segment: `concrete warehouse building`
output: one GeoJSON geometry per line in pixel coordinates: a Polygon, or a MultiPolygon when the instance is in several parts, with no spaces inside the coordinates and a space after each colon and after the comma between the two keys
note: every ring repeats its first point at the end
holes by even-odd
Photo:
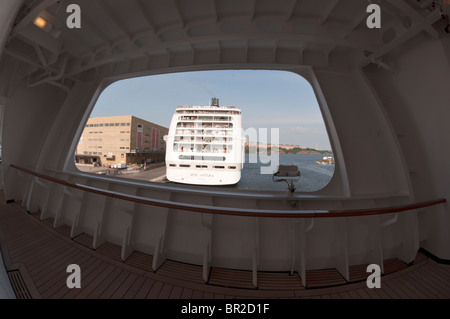
{"type": "Polygon", "coordinates": [[[168,134],[168,128],[147,121],[130,115],[131,116],[118,116],[89,118],[80,139],[76,150],[75,159],[76,163],[97,163],[103,166],[122,164],[127,165],[147,162],[164,160],[166,147],[163,136],[168,134]]]}

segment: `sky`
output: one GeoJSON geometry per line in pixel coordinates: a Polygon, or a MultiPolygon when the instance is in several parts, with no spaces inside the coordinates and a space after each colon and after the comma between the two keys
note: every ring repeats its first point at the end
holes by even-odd
{"type": "Polygon", "coordinates": [[[304,78],[296,74],[285,71],[253,70],[220,70],[218,71],[199,71],[154,75],[123,80],[113,83],[102,92],[90,116],[94,117],[132,115],[163,126],[168,128],[175,109],[180,105],[208,105],[212,97],[218,97],[221,106],[233,105],[240,108],[242,112],[242,126],[244,130],[251,128],[259,129],[265,127],[270,134],[271,128],[279,128],[279,143],[296,145],[324,150],[331,150],[330,144],[320,109],[312,87],[304,78]]]}

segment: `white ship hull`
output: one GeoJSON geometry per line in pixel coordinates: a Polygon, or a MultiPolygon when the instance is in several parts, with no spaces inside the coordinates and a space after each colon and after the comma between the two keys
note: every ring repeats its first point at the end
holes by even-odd
{"type": "Polygon", "coordinates": [[[186,184],[205,185],[230,185],[235,184],[240,180],[243,163],[244,145],[242,136],[241,119],[241,111],[235,107],[218,106],[218,100],[213,99],[212,106],[200,106],[178,107],[173,115],[169,130],[169,135],[165,137],[167,145],[166,150],[166,176],[169,181],[186,184]]]}
{"type": "Polygon", "coordinates": [[[201,170],[195,169],[173,168],[167,168],[166,176],[168,180],[172,181],[186,184],[201,185],[232,185],[238,183],[241,177],[241,171],[239,170],[234,171],[216,170],[201,170]]]}

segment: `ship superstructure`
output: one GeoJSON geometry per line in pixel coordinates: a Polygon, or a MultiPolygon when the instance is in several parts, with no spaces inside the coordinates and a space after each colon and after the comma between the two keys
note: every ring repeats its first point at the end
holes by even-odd
{"type": "Polygon", "coordinates": [[[228,185],[235,184],[240,180],[243,163],[244,145],[241,126],[241,110],[234,106],[219,106],[219,98],[212,98],[209,106],[178,106],[170,124],[169,134],[166,138],[167,146],[166,156],[167,178],[170,181],[189,184],[210,185],[228,185]]]}

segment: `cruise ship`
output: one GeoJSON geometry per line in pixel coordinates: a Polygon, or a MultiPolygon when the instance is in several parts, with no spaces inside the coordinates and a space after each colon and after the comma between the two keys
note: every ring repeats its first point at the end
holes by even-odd
{"type": "Polygon", "coordinates": [[[243,160],[245,144],[242,137],[241,116],[241,110],[234,106],[219,106],[219,98],[212,98],[209,106],[178,106],[172,118],[168,134],[165,138],[167,144],[166,159],[166,177],[169,181],[189,184],[206,185],[232,185],[237,183],[240,179],[243,166],[243,160]]]}
{"type": "MultiPolygon", "coordinates": [[[[0,5],[0,77],[1,157],[0,248],[0,296],[6,298],[227,298],[252,297],[294,299],[316,297],[356,298],[450,298],[450,206],[450,147],[450,45],[448,1],[438,0],[212,0],[126,0],[76,0],[1,0],[0,5]],[[86,123],[102,91],[116,81],[144,76],[191,71],[255,69],[286,71],[303,77],[310,83],[318,101],[335,159],[334,174],[328,186],[311,193],[234,190],[186,184],[146,182],[79,172],[74,163],[75,150],[86,123]],[[79,265],[82,288],[68,287],[68,265],[79,265]],[[366,284],[369,265],[377,265],[381,288],[370,289],[366,284]]],[[[298,124],[283,111],[274,121],[298,124]]],[[[302,315],[303,308],[297,304],[292,313],[302,315]]],[[[384,316],[390,310],[380,306],[384,316]]]]}

